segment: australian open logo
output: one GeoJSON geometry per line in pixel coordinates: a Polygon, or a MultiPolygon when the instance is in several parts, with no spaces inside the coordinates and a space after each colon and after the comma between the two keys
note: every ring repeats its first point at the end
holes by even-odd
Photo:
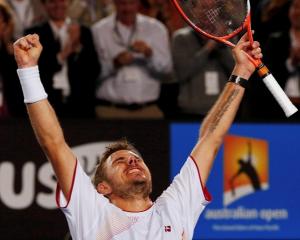
{"type": "Polygon", "coordinates": [[[224,149],[224,183],[223,202],[224,206],[227,206],[241,198],[259,191],[267,190],[269,187],[269,164],[268,143],[264,140],[244,137],[229,135],[225,136],[224,149]]]}

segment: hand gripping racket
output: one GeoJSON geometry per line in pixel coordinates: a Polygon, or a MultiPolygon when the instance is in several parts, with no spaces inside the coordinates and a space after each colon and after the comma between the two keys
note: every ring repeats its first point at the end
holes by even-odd
{"type": "MultiPolygon", "coordinates": [[[[235,44],[228,40],[233,38],[246,29],[251,43],[253,39],[251,27],[250,6],[249,0],[172,0],[179,12],[188,24],[196,31],[209,38],[223,43],[231,47],[235,47],[235,44]]],[[[268,69],[260,60],[255,59],[248,55],[249,58],[256,68],[259,75],[267,87],[279,104],[288,118],[298,110],[292,103],[268,69]]]]}

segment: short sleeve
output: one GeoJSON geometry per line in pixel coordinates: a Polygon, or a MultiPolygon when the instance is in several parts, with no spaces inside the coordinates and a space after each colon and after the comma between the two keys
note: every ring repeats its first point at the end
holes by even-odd
{"type": "Polygon", "coordinates": [[[81,166],[77,160],[69,199],[67,200],[64,196],[58,184],[57,187],[57,192],[56,199],[58,207],[60,207],[64,214],[67,220],[71,234],[73,239],[84,239],[94,227],[94,225],[97,221],[97,219],[101,218],[105,206],[107,206],[108,200],[102,195],[97,192],[92,183],[90,178],[83,170],[81,166]]]}
{"type": "Polygon", "coordinates": [[[207,189],[202,184],[199,171],[196,164],[193,159],[189,157],[183,166],[180,172],[174,179],[170,186],[163,193],[158,200],[160,204],[164,204],[168,206],[168,208],[172,208],[173,214],[175,216],[177,215],[181,220],[185,234],[186,234],[191,238],[193,234],[194,228],[198,220],[200,215],[203,211],[206,205],[211,201],[211,197],[207,189]]]}

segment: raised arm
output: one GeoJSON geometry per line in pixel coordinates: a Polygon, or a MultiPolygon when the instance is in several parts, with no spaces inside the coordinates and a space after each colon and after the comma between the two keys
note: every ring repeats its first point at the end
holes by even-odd
{"type": "Polygon", "coordinates": [[[24,97],[32,127],[39,143],[47,157],[51,163],[63,193],[67,199],[71,188],[74,170],[76,163],[76,159],[65,141],[62,130],[53,109],[47,99],[47,95],[45,92],[40,80],[37,65],[42,49],[38,35],[32,34],[21,38],[14,43],[14,51],[15,57],[18,67],[18,73],[22,87],[24,97]]]}
{"type": "MultiPolygon", "coordinates": [[[[200,170],[202,183],[205,184],[209,175],[214,159],[223,141],[224,137],[231,125],[235,117],[245,90],[241,85],[232,82],[228,82],[225,87],[219,98],[204,120],[201,127],[198,141],[191,154],[200,170]]],[[[236,63],[233,70],[232,75],[238,76],[247,80],[248,80],[255,70],[255,68],[245,53],[246,52],[255,58],[262,58],[261,50],[258,42],[253,42],[252,47],[245,34],[236,46],[232,51],[236,63]]]]}

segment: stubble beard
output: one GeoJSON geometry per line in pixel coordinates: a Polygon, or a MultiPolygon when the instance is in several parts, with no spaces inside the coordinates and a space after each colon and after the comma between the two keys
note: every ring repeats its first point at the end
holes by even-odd
{"type": "Polygon", "coordinates": [[[112,184],[113,192],[113,193],[121,198],[126,199],[134,199],[138,197],[144,198],[144,199],[148,198],[152,191],[152,184],[151,180],[134,180],[134,181],[124,184],[115,184],[117,183],[112,184]]]}

